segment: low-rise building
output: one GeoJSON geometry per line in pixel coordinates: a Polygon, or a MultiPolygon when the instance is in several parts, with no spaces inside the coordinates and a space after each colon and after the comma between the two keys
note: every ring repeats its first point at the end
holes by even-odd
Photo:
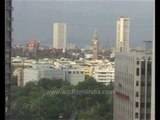
{"type": "Polygon", "coordinates": [[[85,75],[92,76],[93,74],[93,66],[87,64],[83,64],[82,66],[81,64],[82,69],[84,69],[85,75]]]}
{"type": "Polygon", "coordinates": [[[109,66],[102,68],[95,68],[93,72],[93,76],[97,82],[100,82],[105,84],[105,85],[109,84],[109,83],[114,81],[115,73],[114,75],[115,72],[114,67],[110,65],[111,66],[109,66]]]}
{"type": "Polygon", "coordinates": [[[34,64],[32,68],[28,68],[24,69],[24,86],[27,82],[32,81],[37,81],[43,78],[47,78],[53,80],[57,80],[57,79],[65,81],[69,81],[71,84],[75,85],[85,80],[85,74],[83,70],[84,69],[79,68],[65,67],[54,68],[52,64],[34,64]]]}
{"type": "Polygon", "coordinates": [[[52,64],[34,64],[32,68],[28,68],[24,69],[24,84],[25,84],[30,81],[37,81],[43,78],[51,79],[52,80],[57,79],[61,79],[61,80],[65,79],[63,77],[63,70],[61,69],[56,69],[52,67],[52,64]]]}
{"type": "Polygon", "coordinates": [[[17,85],[19,86],[23,86],[24,84],[24,78],[23,80],[24,76],[24,69],[22,68],[18,68],[14,70],[16,71],[13,72],[13,76],[16,76],[17,78],[17,85]]]}
{"type": "Polygon", "coordinates": [[[64,70],[65,74],[65,80],[70,82],[71,84],[75,85],[79,83],[79,82],[83,82],[85,79],[85,74],[83,69],[79,68],[72,68],[64,70]]]}

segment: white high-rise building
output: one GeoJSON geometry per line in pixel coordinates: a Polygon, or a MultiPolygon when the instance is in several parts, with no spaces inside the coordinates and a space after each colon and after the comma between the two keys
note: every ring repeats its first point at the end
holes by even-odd
{"type": "Polygon", "coordinates": [[[116,51],[119,52],[124,52],[129,51],[129,40],[130,26],[130,18],[126,17],[122,17],[124,16],[120,17],[118,21],[117,22],[117,30],[116,45],[116,51]]]}
{"type": "Polygon", "coordinates": [[[66,23],[54,23],[53,26],[53,48],[60,49],[66,49],[66,37],[67,27],[66,23]]]}

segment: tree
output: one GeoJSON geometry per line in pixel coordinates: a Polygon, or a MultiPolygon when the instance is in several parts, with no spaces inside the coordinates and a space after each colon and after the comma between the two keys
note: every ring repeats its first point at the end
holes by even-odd
{"type": "Polygon", "coordinates": [[[59,115],[63,115],[64,119],[78,118],[76,119],[79,120],[95,120],[112,120],[113,116],[113,94],[102,94],[101,91],[106,90],[113,90],[113,83],[111,83],[107,86],[96,81],[91,77],[87,77],[85,81],[81,82],[77,85],[74,86],[65,81],[57,80],[41,79],[40,81],[36,82],[32,81],[27,83],[24,87],[14,86],[12,87],[11,98],[11,107],[12,119],[16,119],[31,120],[29,119],[39,120],[58,119],[59,115]],[[74,89],[75,90],[83,91],[79,93],[75,93],[69,94],[71,93],[64,94],[61,92],[66,91],[70,91],[74,89]],[[100,91],[100,94],[84,93],[88,90],[95,91],[100,91]],[[54,94],[45,94],[49,91],[54,92],[54,94]]]}

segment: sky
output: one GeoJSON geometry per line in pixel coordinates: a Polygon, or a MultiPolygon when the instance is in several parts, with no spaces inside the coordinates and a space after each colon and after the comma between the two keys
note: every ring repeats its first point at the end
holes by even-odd
{"type": "Polygon", "coordinates": [[[53,42],[53,23],[58,22],[62,22],[67,23],[67,43],[74,43],[79,47],[83,47],[91,44],[94,32],[96,28],[99,35],[99,40],[100,46],[106,45],[108,43],[109,46],[115,46],[116,36],[116,22],[120,16],[128,16],[130,19],[130,46],[132,47],[143,46],[143,41],[148,40],[152,40],[153,36],[153,22],[154,8],[154,4],[153,0],[138,0],[140,1],[132,0],[111,0],[113,1],[107,0],[85,0],[87,1],[81,0],[63,0],[58,1],[54,0],[14,0],[13,3],[14,10],[13,11],[13,18],[14,18],[12,26],[13,28],[13,39],[15,44],[25,44],[32,39],[39,41],[43,45],[52,46],[53,42]]]}

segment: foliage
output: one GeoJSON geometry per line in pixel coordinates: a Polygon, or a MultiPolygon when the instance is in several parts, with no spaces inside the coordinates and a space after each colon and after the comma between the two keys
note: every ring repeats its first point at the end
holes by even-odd
{"type": "Polygon", "coordinates": [[[110,62],[114,62],[115,61],[115,57],[111,58],[110,57],[110,62]]]}
{"type": "Polygon", "coordinates": [[[69,84],[70,83],[60,80],[56,80],[42,79],[37,82],[28,82],[24,87],[14,86],[12,87],[11,92],[11,117],[12,119],[21,120],[54,120],[58,120],[60,115],[62,115],[63,116],[65,120],[69,120],[75,118],[77,119],[75,120],[112,120],[113,118],[112,114],[113,112],[113,94],[101,94],[83,93],[83,91],[94,91],[113,90],[113,83],[111,83],[107,86],[100,83],[97,83],[92,77],[86,76],[86,80],[84,82],[80,82],[79,84],[74,86],[69,84]],[[81,93],[63,94],[53,93],[55,94],[48,94],[48,91],[68,91],[75,90],[82,91],[81,93]]]}

